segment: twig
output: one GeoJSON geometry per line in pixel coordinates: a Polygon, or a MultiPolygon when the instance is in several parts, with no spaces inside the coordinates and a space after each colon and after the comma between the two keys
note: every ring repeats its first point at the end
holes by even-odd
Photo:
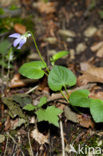
{"type": "Polygon", "coordinates": [[[8,136],[7,139],[5,148],[4,155],[2,156],[6,156],[7,149],[8,143],[8,136]]]}
{"type": "Polygon", "coordinates": [[[28,94],[35,90],[37,87],[38,89],[38,85],[32,88],[28,91],[24,94],[28,94]]]}
{"type": "Polygon", "coordinates": [[[64,140],[63,127],[61,119],[60,121],[60,129],[61,137],[62,149],[62,156],[65,156],[65,147],[64,140]]]}
{"type": "Polygon", "coordinates": [[[13,141],[17,146],[18,147],[21,149],[21,152],[23,156],[25,156],[25,155],[22,150],[20,146],[20,144],[19,146],[15,139],[11,136],[9,132],[7,132],[7,136],[13,140],[13,141]]]}
{"type": "Polygon", "coordinates": [[[34,156],[31,144],[30,135],[28,131],[28,137],[30,149],[31,152],[30,153],[31,156],[34,156]]]}
{"type": "MultiPolygon", "coordinates": [[[[95,83],[91,83],[93,84],[89,84],[75,88],[66,90],[69,92],[70,95],[73,91],[75,91],[79,89],[88,89],[89,90],[97,84],[95,83]]],[[[61,98],[62,98],[64,97],[60,94],[62,93],[54,93],[48,98],[48,102],[61,98]]],[[[62,92],[65,94],[65,91],[62,92]]]]}

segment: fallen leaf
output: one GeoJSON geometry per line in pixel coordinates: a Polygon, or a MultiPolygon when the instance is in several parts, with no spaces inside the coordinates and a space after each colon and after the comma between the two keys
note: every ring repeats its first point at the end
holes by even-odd
{"type": "Polygon", "coordinates": [[[91,0],[86,0],[85,3],[86,7],[88,8],[90,6],[91,2],[91,0]]]}
{"type": "Polygon", "coordinates": [[[11,127],[10,116],[8,116],[6,121],[5,124],[5,129],[4,130],[6,131],[11,127]]]}
{"type": "Polygon", "coordinates": [[[52,2],[44,3],[46,2],[40,2],[36,3],[33,3],[33,6],[37,8],[41,13],[45,13],[47,14],[54,13],[56,10],[55,6],[56,8],[56,3],[52,2]]]}
{"type": "Polygon", "coordinates": [[[83,75],[78,77],[78,85],[85,85],[90,82],[96,82],[103,83],[103,67],[96,67],[88,63],[84,62],[85,63],[82,63],[81,67],[82,66],[81,68],[82,70],[84,65],[86,67],[83,69],[86,69],[82,71],[83,75]]]}
{"type": "Polygon", "coordinates": [[[49,143],[48,139],[49,135],[47,134],[48,135],[44,135],[41,133],[36,129],[34,129],[31,133],[31,137],[37,141],[40,145],[42,145],[46,143],[49,143]]]}
{"type": "Polygon", "coordinates": [[[14,0],[7,0],[9,1],[5,0],[0,0],[0,6],[2,7],[6,7],[14,5],[12,4],[19,5],[19,1],[17,0],[15,0],[15,3],[14,0]]]}
{"type": "Polygon", "coordinates": [[[94,52],[96,52],[96,56],[101,58],[102,56],[103,58],[103,41],[100,42],[95,44],[91,47],[91,50],[94,52]]]}
{"type": "Polygon", "coordinates": [[[20,24],[19,25],[18,23],[14,25],[14,29],[17,33],[24,34],[26,31],[26,27],[24,25],[20,24]]]}
{"type": "Polygon", "coordinates": [[[5,136],[1,134],[0,135],[0,143],[3,143],[5,140],[5,136]]]}
{"type": "Polygon", "coordinates": [[[74,112],[70,109],[71,108],[66,106],[64,110],[64,114],[67,119],[73,122],[78,123],[79,123],[78,118],[78,114],[74,112]]]}
{"type": "Polygon", "coordinates": [[[10,129],[14,130],[19,127],[23,124],[26,123],[26,120],[25,120],[21,118],[18,118],[14,120],[9,121],[11,122],[11,126],[10,129]]]}
{"type": "Polygon", "coordinates": [[[4,97],[3,96],[2,101],[9,109],[9,115],[13,118],[15,118],[18,114],[19,117],[24,119],[27,120],[28,119],[26,115],[24,113],[19,105],[14,101],[13,102],[13,98],[11,97],[4,97]]]}
{"type": "Polygon", "coordinates": [[[94,89],[93,92],[90,93],[89,97],[95,99],[99,99],[103,100],[103,92],[102,91],[94,92],[94,89]]]}
{"type": "Polygon", "coordinates": [[[78,119],[79,123],[82,127],[89,128],[89,127],[94,128],[94,123],[91,119],[91,117],[85,114],[81,114],[83,115],[78,115],[78,119]]]}
{"type": "Polygon", "coordinates": [[[33,83],[38,81],[39,80],[27,79],[20,79],[20,74],[15,74],[10,83],[9,84],[10,89],[11,88],[22,87],[27,85],[28,84],[33,83]]]}
{"type": "Polygon", "coordinates": [[[64,110],[64,114],[68,121],[69,120],[73,122],[78,123],[83,127],[88,128],[90,128],[88,127],[94,128],[94,124],[92,120],[91,121],[91,117],[85,114],[80,115],[82,114],[78,114],[71,110],[71,108],[66,106],[64,110]]]}

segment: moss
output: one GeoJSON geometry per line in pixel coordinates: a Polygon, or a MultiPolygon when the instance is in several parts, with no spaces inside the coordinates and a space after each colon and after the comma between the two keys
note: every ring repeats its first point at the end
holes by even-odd
{"type": "Polygon", "coordinates": [[[4,13],[4,11],[1,7],[0,9],[0,15],[3,15],[4,13]]]}
{"type": "Polygon", "coordinates": [[[9,9],[12,11],[18,9],[18,7],[17,6],[13,4],[14,5],[11,5],[9,9]]]}
{"type": "MultiPolygon", "coordinates": [[[[74,146],[74,147],[78,152],[78,144],[80,144],[80,147],[85,147],[83,148],[83,152],[85,153],[85,148],[87,148],[87,149],[91,147],[93,147],[95,150],[95,147],[99,147],[102,148],[103,144],[103,143],[99,146],[98,144],[99,140],[99,136],[95,135],[93,136],[84,142],[83,140],[79,142],[79,143],[74,146]],[[83,145],[84,145],[85,146],[83,146],[83,145]]],[[[82,153],[78,155],[80,156],[87,156],[87,154],[83,154],[82,153]]]]}

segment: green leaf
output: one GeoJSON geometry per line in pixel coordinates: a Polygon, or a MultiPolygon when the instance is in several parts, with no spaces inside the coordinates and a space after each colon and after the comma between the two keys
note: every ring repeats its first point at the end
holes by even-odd
{"type": "Polygon", "coordinates": [[[103,101],[99,99],[91,99],[90,102],[90,111],[95,122],[103,122],[103,101]]]}
{"type": "Polygon", "coordinates": [[[8,48],[9,48],[11,44],[8,40],[4,40],[0,42],[0,53],[3,54],[7,53],[8,52],[8,48]]]}
{"type": "Polygon", "coordinates": [[[96,1],[95,0],[91,0],[91,3],[88,8],[90,10],[94,9],[96,5],[96,1]]]}
{"type": "Polygon", "coordinates": [[[35,108],[35,106],[31,104],[27,104],[27,105],[23,107],[23,109],[29,111],[33,111],[35,108]]]}
{"type": "Polygon", "coordinates": [[[47,103],[47,98],[48,97],[44,96],[40,98],[40,101],[38,105],[37,106],[38,108],[43,106],[43,105],[47,103]]]}
{"type": "Polygon", "coordinates": [[[61,51],[57,53],[52,56],[51,61],[52,62],[54,62],[59,59],[67,55],[68,55],[69,52],[67,51],[61,51]]]}
{"type": "Polygon", "coordinates": [[[22,107],[23,107],[28,104],[31,104],[32,102],[31,96],[30,96],[26,94],[16,94],[10,97],[12,97],[13,98],[13,102],[14,101],[20,105],[22,107]]]}
{"type": "Polygon", "coordinates": [[[90,99],[88,98],[89,92],[88,90],[79,90],[72,92],[69,99],[71,105],[75,106],[84,107],[89,107],[90,105],[90,99]]]}
{"type": "Polygon", "coordinates": [[[65,67],[61,66],[59,66],[55,65],[50,72],[48,78],[48,84],[51,90],[55,91],[59,91],[63,88],[61,87],[68,86],[74,86],[76,83],[76,78],[73,72],[65,67]]]}
{"type": "Polygon", "coordinates": [[[44,75],[44,71],[42,69],[46,67],[46,64],[45,64],[40,61],[34,61],[32,62],[26,63],[21,66],[19,70],[20,74],[21,74],[26,77],[32,79],[38,79],[43,77],[44,75]]]}
{"type": "Polygon", "coordinates": [[[52,124],[58,127],[59,127],[58,119],[59,121],[58,115],[62,113],[62,111],[54,106],[49,106],[49,108],[48,106],[46,110],[42,109],[40,109],[37,111],[36,112],[37,117],[39,122],[42,121],[47,121],[52,124]]]}
{"type": "Polygon", "coordinates": [[[2,100],[3,103],[8,107],[10,116],[13,118],[16,118],[14,117],[19,116],[21,118],[22,118],[26,120],[28,119],[26,115],[24,113],[20,106],[14,101],[13,101],[12,97],[3,97],[2,100]]]}

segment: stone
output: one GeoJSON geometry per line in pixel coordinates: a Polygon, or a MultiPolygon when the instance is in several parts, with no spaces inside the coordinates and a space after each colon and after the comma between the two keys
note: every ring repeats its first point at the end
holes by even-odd
{"type": "Polygon", "coordinates": [[[65,40],[68,42],[73,42],[73,38],[69,37],[65,40]]]}
{"type": "Polygon", "coordinates": [[[45,38],[44,41],[50,44],[56,44],[57,40],[55,37],[47,37],[49,38],[45,38]]]}
{"type": "Polygon", "coordinates": [[[97,28],[93,26],[91,26],[87,28],[84,32],[84,36],[88,37],[92,37],[97,31],[97,28]]]}
{"type": "Polygon", "coordinates": [[[84,51],[87,47],[85,43],[79,43],[76,48],[76,54],[79,54],[84,51]]]}
{"type": "Polygon", "coordinates": [[[76,37],[76,36],[75,32],[70,30],[66,30],[60,29],[58,32],[61,36],[66,37],[76,37]]]}
{"type": "Polygon", "coordinates": [[[69,52],[70,50],[70,58],[71,60],[75,59],[75,53],[74,49],[70,49],[69,52]]]}

